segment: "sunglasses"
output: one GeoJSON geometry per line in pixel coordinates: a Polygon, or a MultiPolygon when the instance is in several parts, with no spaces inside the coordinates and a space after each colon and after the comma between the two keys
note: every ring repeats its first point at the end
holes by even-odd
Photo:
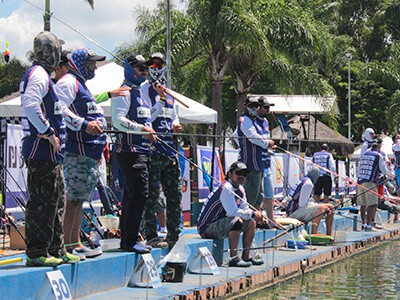
{"type": "Polygon", "coordinates": [[[259,105],[257,104],[251,104],[246,107],[250,108],[259,108],[259,105]]]}
{"type": "Polygon", "coordinates": [[[141,65],[137,67],[140,72],[143,72],[147,70],[147,67],[145,65],[141,65]]]}
{"type": "Polygon", "coordinates": [[[166,65],[163,63],[154,63],[149,66],[151,69],[162,68],[166,65]]]}
{"type": "Polygon", "coordinates": [[[241,170],[239,171],[235,171],[235,173],[237,176],[241,176],[246,177],[248,173],[247,170],[241,170]]]}
{"type": "Polygon", "coordinates": [[[91,67],[92,67],[96,66],[96,61],[87,61],[87,65],[91,67]]]}

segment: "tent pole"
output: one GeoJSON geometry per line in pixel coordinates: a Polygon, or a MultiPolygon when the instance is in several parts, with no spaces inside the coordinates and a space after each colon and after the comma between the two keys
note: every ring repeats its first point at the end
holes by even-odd
{"type": "Polygon", "coordinates": [[[314,117],[314,140],[316,140],[317,125],[317,119],[318,118],[314,117]]]}
{"type": "Polygon", "coordinates": [[[167,79],[167,88],[171,88],[172,85],[171,80],[171,72],[172,68],[171,63],[171,19],[170,14],[171,16],[170,7],[170,0],[167,0],[167,17],[166,15],[167,21],[167,30],[166,35],[167,39],[166,46],[166,50],[167,70],[167,79]]]}
{"type": "Polygon", "coordinates": [[[215,153],[216,139],[215,134],[216,136],[216,132],[217,126],[216,128],[216,123],[213,123],[213,133],[212,146],[212,150],[211,167],[211,172],[210,185],[209,187],[210,193],[213,189],[213,183],[214,173],[214,169],[215,161],[214,163],[215,157],[215,153]]]}
{"type": "Polygon", "coordinates": [[[308,128],[307,133],[308,131],[308,135],[307,139],[311,139],[310,132],[310,126],[311,120],[310,116],[311,116],[309,111],[308,116],[308,128]]]}

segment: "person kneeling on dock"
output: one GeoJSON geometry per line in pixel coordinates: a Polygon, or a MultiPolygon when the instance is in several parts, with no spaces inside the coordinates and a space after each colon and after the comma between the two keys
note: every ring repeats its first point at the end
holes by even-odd
{"type": "Polygon", "coordinates": [[[304,222],[312,221],[312,234],[316,234],[321,220],[324,215],[326,216],[326,234],[331,236],[332,230],[332,226],[334,219],[333,210],[334,212],[334,206],[328,203],[318,204],[313,202],[312,195],[314,184],[319,177],[319,169],[315,167],[311,167],[306,176],[301,179],[294,188],[289,195],[290,199],[286,206],[286,215],[304,222]]]}
{"type": "Polygon", "coordinates": [[[225,181],[209,195],[203,207],[198,220],[197,226],[198,232],[202,238],[215,239],[224,239],[228,236],[230,252],[230,257],[229,266],[238,267],[249,267],[252,265],[261,265],[264,261],[250,257],[250,248],[255,234],[256,222],[262,222],[266,221],[261,212],[253,210],[248,205],[244,189],[242,185],[249,171],[244,163],[238,162],[234,162],[230,167],[225,181]],[[243,234],[243,248],[242,259],[238,255],[238,246],[241,231],[243,234]]]}

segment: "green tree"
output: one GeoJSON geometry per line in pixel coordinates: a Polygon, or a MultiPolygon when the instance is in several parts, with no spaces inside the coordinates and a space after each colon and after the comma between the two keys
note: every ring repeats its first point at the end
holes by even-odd
{"type": "Polygon", "coordinates": [[[18,91],[19,87],[20,80],[27,68],[28,67],[15,58],[13,58],[6,64],[0,63],[0,98],[10,94],[16,91],[18,91]]]}
{"type": "Polygon", "coordinates": [[[270,55],[270,51],[269,42],[264,32],[260,21],[252,8],[252,1],[243,1],[221,0],[214,1],[206,0],[189,1],[188,14],[193,21],[189,39],[188,49],[192,50],[197,48],[201,50],[203,55],[207,57],[209,65],[208,73],[211,83],[211,103],[212,108],[218,111],[218,116],[217,133],[221,133],[223,121],[223,88],[224,80],[230,65],[234,59],[234,55],[241,47],[247,51],[252,52],[258,52],[263,50],[266,56],[270,55]]]}
{"type": "MultiPolygon", "coordinates": [[[[398,35],[397,1],[393,0],[374,1],[350,0],[331,1],[325,0],[270,0],[231,1],[227,0],[210,1],[204,0],[195,1],[187,0],[188,8],[185,12],[172,11],[172,41],[173,87],[186,95],[211,106],[219,112],[219,133],[223,124],[233,126],[235,115],[241,111],[243,100],[248,93],[290,93],[330,95],[337,94],[340,113],[338,120],[340,133],[347,135],[347,122],[348,60],[345,53],[352,53],[351,70],[352,123],[357,141],[366,127],[377,117],[381,124],[374,126],[377,130],[389,131],[393,129],[393,118],[384,118],[386,111],[398,106],[398,81],[394,80],[399,72],[393,51],[398,35]],[[376,98],[385,104],[376,107],[376,98]]],[[[144,10],[139,13],[137,30],[141,37],[134,44],[119,50],[135,49],[142,53],[164,52],[166,40],[165,3],[161,2],[155,11],[144,10]]],[[[329,118],[330,124],[335,127],[335,118],[329,118]]]]}
{"type": "MultiPolygon", "coordinates": [[[[188,8],[185,15],[178,19],[172,14],[173,31],[172,38],[172,55],[175,74],[184,81],[179,84],[184,88],[193,90],[193,86],[197,88],[197,94],[204,91],[210,95],[211,101],[211,107],[218,111],[218,124],[217,132],[221,133],[223,121],[223,106],[224,84],[229,66],[233,59],[233,55],[238,47],[245,45],[248,51],[257,51],[264,48],[264,54],[269,53],[268,41],[262,29],[260,21],[252,11],[250,3],[246,1],[218,0],[219,1],[203,0],[199,1],[188,1],[188,8]],[[188,77],[187,75],[203,73],[208,75],[208,79],[204,79],[204,76],[196,77],[188,77]],[[201,85],[208,81],[210,89],[201,85]]],[[[165,45],[165,27],[162,16],[164,8],[161,3],[153,15],[144,9],[138,19],[139,25],[136,30],[141,34],[137,44],[137,48],[152,49],[165,45]]]]}
{"type": "Polygon", "coordinates": [[[345,136],[347,131],[348,109],[348,68],[345,53],[351,53],[353,57],[351,61],[351,94],[352,132],[356,142],[362,142],[361,137],[366,127],[372,127],[379,131],[388,133],[394,130],[398,125],[397,112],[392,109],[397,107],[399,91],[398,68],[394,51],[399,34],[398,24],[399,8],[398,1],[394,0],[343,0],[337,1],[315,0],[298,0],[300,5],[313,13],[314,17],[328,26],[333,43],[333,59],[330,74],[324,75],[337,92],[340,113],[339,122],[344,125],[338,128],[345,136]]]}

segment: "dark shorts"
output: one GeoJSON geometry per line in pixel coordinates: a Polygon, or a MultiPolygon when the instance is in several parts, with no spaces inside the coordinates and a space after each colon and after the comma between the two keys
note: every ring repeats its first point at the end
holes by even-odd
{"type": "Polygon", "coordinates": [[[314,194],[319,196],[323,193],[322,192],[327,196],[330,196],[332,192],[332,181],[331,176],[327,175],[324,175],[319,177],[314,186],[314,194]]]}

